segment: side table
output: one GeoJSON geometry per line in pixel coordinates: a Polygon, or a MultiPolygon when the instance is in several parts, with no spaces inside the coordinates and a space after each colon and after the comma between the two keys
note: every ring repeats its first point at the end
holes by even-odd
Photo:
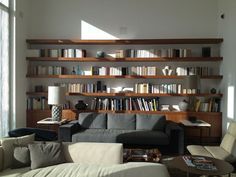
{"type": "Polygon", "coordinates": [[[194,167],[188,166],[183,159],[183,156],[180,156],[176,157],[168,163],[168,164],[169,167],[173,167],[185,172],[186,172],[186,176],[189,177],[190,174],[204,175],[211,176],[227,175],[230,177],[231,173],[232,171],[233,173],[234,168],[231,164],[225,161],[209,157],[204,157],[205,159],[213,162],[217,169],[218,170],[201,170],[194,167]]]}
{"type": "Polygon", "coordinates": [[[40,128],[41,128],[54,131],[58,133],[58,129],[60,125],[67,123],[68,121],[67,119],[63,119],[60,121],[54,121],[50,118],[46,118],[44,119],[43,119],[37,122],[37,127],[40,128]]]}
{"type": "Polygon", "coordinates": [[[208,123],[202,120],[197,120],[196,122],[192,122],[188,120],[181,120],[180,123],[186,128],[195,128],[199,130],[200,138],[200,144],[202,144],[203,130],[205,128],[209,129],[208,130],[208,134],[210,138],[211,128],[211,124],[208,123]]]}

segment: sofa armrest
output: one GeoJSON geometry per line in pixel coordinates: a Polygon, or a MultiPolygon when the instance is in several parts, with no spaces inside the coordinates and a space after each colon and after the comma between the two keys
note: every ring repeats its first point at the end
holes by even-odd
{"type": "Polygon", "coordinates": [[[0,148],[0,173],[3,169],[3,149],[1,145],[0,148]]]}
{"type": "Polygon", "coordinates": [[[184,153],[184,132],[182,127],[181,127],[176,123],[172,121],[167,121],[167,123],[165,131],[168,136],[169,136],[170,140],[170,150],[175,153],[182,154],[184,153]]]}
{"type": "Polygon", "coordinates": [[[79,126],[78,121],[72,121],[68,123],[60,126],[59,129],[58,135],[59,133],[58,139],[66,142],[71,142],[72,140],[72,135],[78,131],[79,131],[80,127],[80,124],[79,126]]]}

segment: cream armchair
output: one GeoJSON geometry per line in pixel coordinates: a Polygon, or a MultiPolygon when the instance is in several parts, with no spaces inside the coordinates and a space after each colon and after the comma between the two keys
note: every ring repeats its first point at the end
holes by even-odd
{"type": "Polygon", "coordinates": [[[192,154],[190,155],[195,155],[211,157],[227,161],[231,163],[234,163],[236,160],[236,122],[231,122],[227,131],[227,132],[223,138],[222,142],[221,142],[220,146],[209,146],[191,145],[187,146],[188,151],[192,154]]]}

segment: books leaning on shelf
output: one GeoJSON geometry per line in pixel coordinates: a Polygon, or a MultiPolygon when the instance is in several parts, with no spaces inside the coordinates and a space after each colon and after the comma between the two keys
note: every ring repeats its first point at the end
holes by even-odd
{"type": "Polygon", "coordinates": [[[209,160],[204,157],[198,156],[183,156],[183,159],[187,166],[199,169],[200,170],[208,170],[213,171],[217,170],[217,168],[213,162],[214,161],[209,160]]]}
{"type": "Polygon", "coordinates": [[[159,98],[148,99],[146,98],[123,98],[119,99],[113,98],[94,98],[91,103],[91,110],[102,110],[121,111],[130,111],[134,110],[143,111],[158,111],[159,109],[159,98]]]}

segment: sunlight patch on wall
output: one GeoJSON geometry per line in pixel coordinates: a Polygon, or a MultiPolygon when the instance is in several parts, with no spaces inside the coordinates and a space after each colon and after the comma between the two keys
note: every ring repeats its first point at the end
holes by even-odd
{"type": "Polygon", "coordinates": [[[227,117],[230,119],[234,119],[234,86],[228,86],[228,90],[227,101],[227,117]]]}
{"type": "Polygon", "coordinates": [[[81,21],[81,39],[120,39],[106,32],[101,29],[98,28],[82,20],[81,21]]]}

